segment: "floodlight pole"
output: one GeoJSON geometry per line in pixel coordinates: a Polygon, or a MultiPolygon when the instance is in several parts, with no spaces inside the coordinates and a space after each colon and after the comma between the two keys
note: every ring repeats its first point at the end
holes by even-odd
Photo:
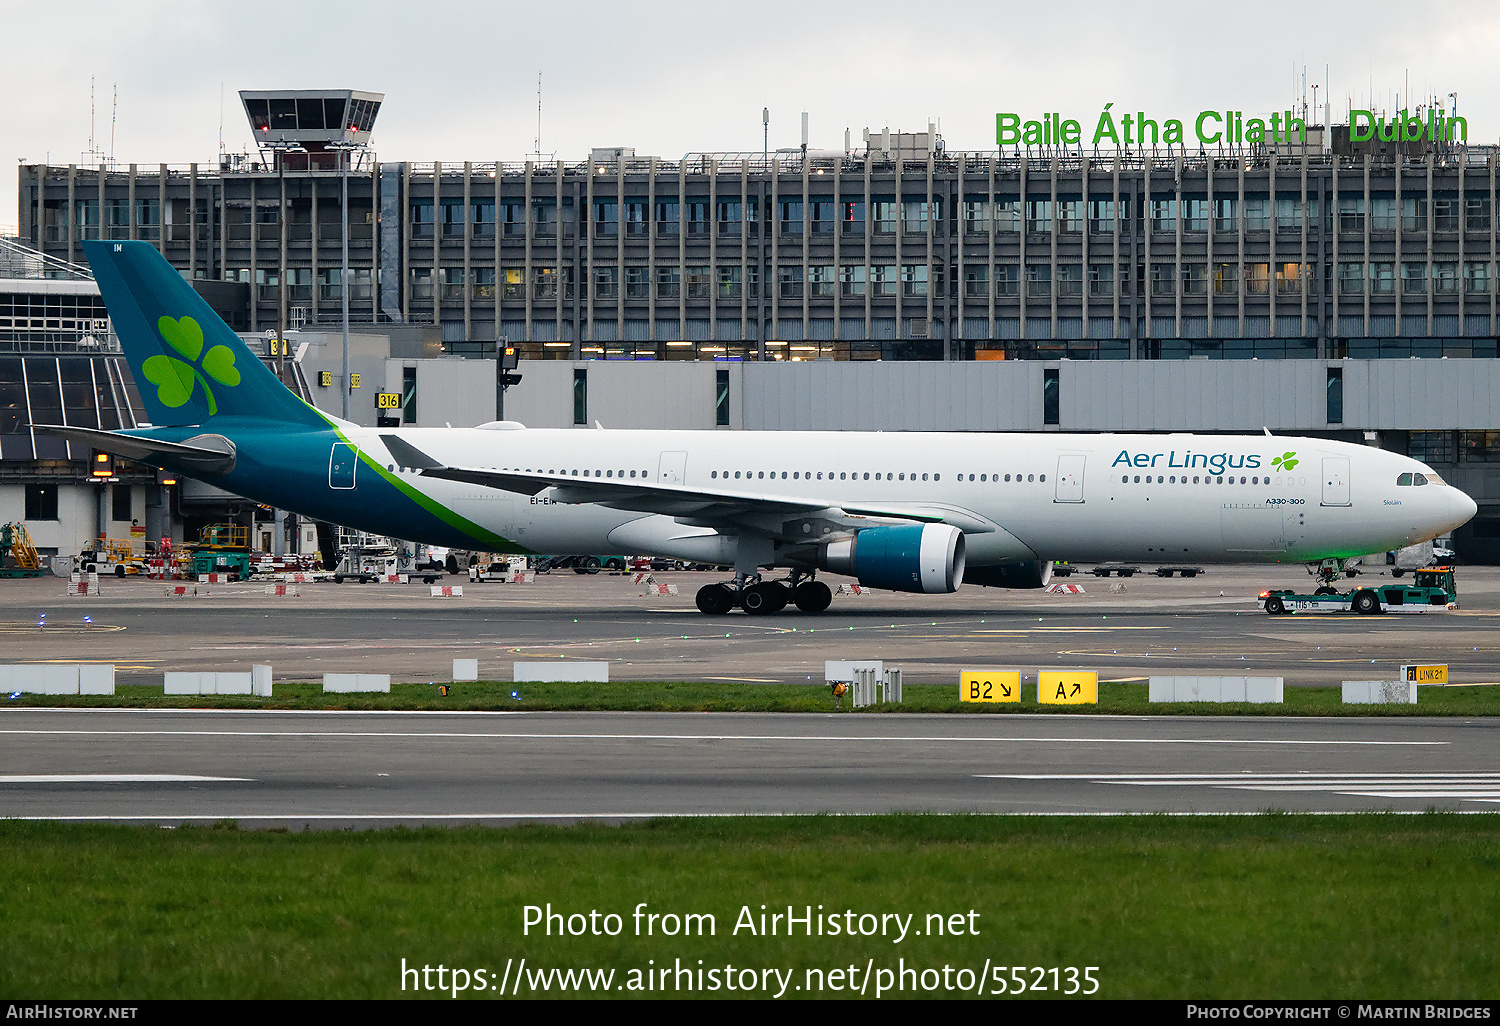
{"type": "Polygon", "coordinates": [[[278,320],[276,350],[276,370],[278,381],[285,383],[285,360],[287,312],[287,231],[286,222],[287,208],[284,169],[286,149],[282,148],[273,149],[273,155],[276,160],[278,173],[278,193],[279,262],[278,279],[278,320]]]}
{"type": "Polygon", "coordinates": [[[350,150],[343,150],[341,164],[341,244],[342,248],[341,285],[342,345],[342,373],[343,377],[342,416],[347,421],[349,416],[350,380],[349,327],[350,295],[348,189],[348,165],[350,150]]]}

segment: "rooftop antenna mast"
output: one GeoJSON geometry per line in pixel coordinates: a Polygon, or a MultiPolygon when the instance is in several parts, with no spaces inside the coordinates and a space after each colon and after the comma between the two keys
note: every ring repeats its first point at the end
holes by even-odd
{"type": "Polygon", "coordinates": [[[114,163],[115,149],[115,129],[117,121],[118,97],[118,86],[116,82],[113,87],[112,119],[111,120],[111,146],[108,160],[111,165],[114,163]]]}
{"type": "Polygon", "coordinates": [[[542,140],[542,74],[539,70],[538,75],[537,98],[537,131],[535,141],[535,151],[532,155],[536,158],[537,163],[541,163],[544,157],[551,159],[555,158],[555,153],[545,153],[541,150],[542,140]]]}

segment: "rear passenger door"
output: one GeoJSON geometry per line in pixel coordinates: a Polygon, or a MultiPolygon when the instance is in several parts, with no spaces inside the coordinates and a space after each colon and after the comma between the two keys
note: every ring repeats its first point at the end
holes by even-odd
{"type": "Polygon", "coordinates": [[[1059,456],[1056,475],[1055,502],[1062,503],[1084,503],[1084,475],[1086,456],[1082,454],[1065,454],[1059,456]]]}

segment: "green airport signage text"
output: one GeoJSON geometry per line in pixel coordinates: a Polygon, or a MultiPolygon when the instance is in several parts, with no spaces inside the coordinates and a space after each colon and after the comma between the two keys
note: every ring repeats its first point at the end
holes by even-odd
{"type": "MultiPolygon", "coordinates": [[[[1306,142],[1306,122],[1289,110],[1272,113],[1268,119],[1247,116],[1240,110],[1203,110],[1191,122],[1192,139],[1199,145],[1306,142]]],[[[1357,143],[1378,138],[1383,141],[1467,141],[1466,119],[1430,109],[1422,117],[1402,110],[1384,121],[1369,110],[1350,111],[1351,139],[1357,143]]],[[[1111,102],[1100,112],[1089,140],[1092,146],[1184,145],[1189,126],[1179,118],[1161,120],[1147,117],[1146,112],[1116,113],[1111,102]]],[[[1043,114],[1039,120],[1023,120],[1018,113],[1002,112],[996,115],[996,139],[999,146],[1030,145],[1081,145],[1085,138],[1083,124],[1054,112],[1043,114]]]]}

